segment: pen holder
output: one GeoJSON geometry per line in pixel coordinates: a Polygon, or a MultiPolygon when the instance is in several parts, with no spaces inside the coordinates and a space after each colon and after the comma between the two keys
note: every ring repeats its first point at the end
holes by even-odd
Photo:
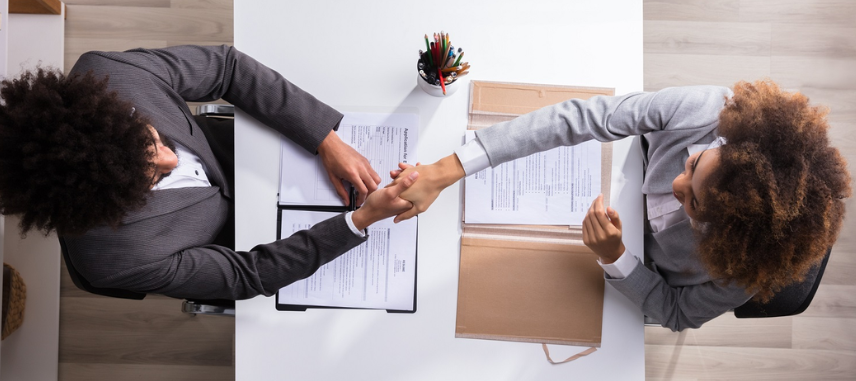
{"type": "Polygon", "coordinates": [[[417,85],[429,95],[441,97],[450,95],[457,91],[461,77],[467,74],[470,66],[468,62],[462,62],[464,53],[462,48],[456,48],[452,45],[448,33],[441,32],[433,34],[433,42],[430,41],[427,34],[424,36],[426,51],[419,50],[419,59],[417,63],[417,85]]]}
{"type": "Polygon", "coordinates": [[[425,80],[417,73],[416,79],[418,87],[430,95],[438,97],[442,97],[447,96],[454,94],[457,90],[459,86],[460,81],[456,80],[455,81],[445,85],[446,92],[444,96],[443,89],[438,85],[434,85],[430,84],[425,80]]]}

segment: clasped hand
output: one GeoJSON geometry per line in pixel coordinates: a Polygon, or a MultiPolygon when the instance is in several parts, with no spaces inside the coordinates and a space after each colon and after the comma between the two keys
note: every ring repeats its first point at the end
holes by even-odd
{"type": "MultiPolygon", "coordinates": [[[[318,153],[331,181],[345,205],[350,205],[349,194],[342,181],[348,181],[357,190],[358,196],[356,204],[363,206],[353,213],[352,220],[356,227],[361,230],[376,222],[386,218],[408,212],[412,210],[413,204],[409,201],[398,196],[412,186],[420,174],[412,171],[402,175],[397,180],[381,190],[376,189],[381,179],[371,167],[367,159],[340,139],[335,131],[331,131],[318,147],[318,153]]],[[[395,223],[403,219],[397,217],[395,223]]]]}
{"type": "Polygon", "coordinates": [[[395,222],[409,219],[420,213],[425,212],[438,196],[442,190],[464,177],[464,170],[456,155],[450,155],[433,164],[412,166],[408,164],[400,163],[398,170],[391,171],[390,176],[395,180],[390,185],[397,184],[412,173],[417,172],[420,180],[403,192],[400,197],[413,203],[412,208],[396,216],[395,222]]]}
{"type": "Polygon", "coordinates": [[[411,172],[396,182],[374,192],[366,198],[366,200],[362,207],[356,210],[352,216],[352,221],[357,229],[362,230],[376,222],[399,214],[412,209],[412,203],[399,197],[405,191],[413,186],[417,181],[419,174],[418,172],[411,172]]]}
{"type": "Polygon", "coordinates": [[[603,202],[603,195],[599,195],[594,201],[589,209],[583,222],[583,243],[600,257],[602,263],[606,264],[611,263],[618,259],[625,252],[625,247],[622,241],[622,230],[621,221],[617,212],[611,207],[604,209],[603,202]]]}

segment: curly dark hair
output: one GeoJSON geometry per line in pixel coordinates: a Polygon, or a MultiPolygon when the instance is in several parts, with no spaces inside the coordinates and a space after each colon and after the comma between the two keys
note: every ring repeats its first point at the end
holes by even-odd
{"type": "Polygon", "coordinates": [[[808,98],[800,93],[787,93],[770,81],[757,81],[753,83],[739,82],[734,86],[734,94],[720,114],[718,132],[727,142],[720,148],[719,163],[705,181],[707,206],[699,211],[705,222],[699,230],[699,252],[711,275],[732,280],[755,294],[755,299],[765,303],[784,286],[802,280],[809,269],[821,261],[838,236],[845,212],[844,198],[850,197],[850,178],[845,161],[836,148],[830,147],[827,132],[826,109],[809,105],[808,98]]]}
{"type": "Polygon", "coordinates": [[[20,229],[22,235],[33,229],[47,234],[54,230],[63,235],[79,235],[96,226],[105,225],[117,227],[126,213],[144,206],[150,186],[153,153],[149,148],[155,143],[145,118],[132,111],[132,105],[120,99],[115,92],[107,90],[108,78],[97,78],[92,73],[65,75],[55,69],[38,68],[34,71],[25,71],[20,77],[0,81],[0,95],[4,103],[0,105],[0,214],[20,215],[20,229]]]}

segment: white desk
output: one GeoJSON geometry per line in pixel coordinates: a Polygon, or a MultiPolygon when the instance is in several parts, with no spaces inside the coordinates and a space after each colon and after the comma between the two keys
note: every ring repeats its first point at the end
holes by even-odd
{"type": "MultiPolygon", "coordinates": [[[[443,30],[450,33],[453,45],[463,47],[473,70],[465,79],[608,87],[620,94],[642,90],[642,4],[641,0],[421,2],[399,0],[357,1],[252,1],[235,1],[235,45],[327,103],[343,111],[412,112],[420,114],[419,159],[427,164],[449,154],[461,143],[466,125],[468,85],[449,98],[433,98],[416,87],[417,50],[426,48],[422,36],[443,30]],[[442,7],[424,9],[439,3],[442,7]]],[[[483,380],[563,379],[644,380],[644,345],[642,315],[622,294],[606,286],[602,347],[594,354],[558,367],[548,364],[538,344],[454,338],[460,237],[460,189],[456,184],[445,191],[419,220],[418,311],[414,314],[388,314],[384,311],[344,310],[275,311],[273,298],[260,297],[238,303],[236,325],[236,380],[312,379],[317,380],[483,380]]],[[[279,136],[239,113],[236,121],[237,247],[244,250],[275,239],[279,136]]],[[[635,253],[642,254],[641,162],[636,142],[622,141],[615,144],[612,194],[613,206],[622,213],[626,245],[635,253]]],[[[555,359],[580,351],[578,347],[550,346],[555,359]]]]}

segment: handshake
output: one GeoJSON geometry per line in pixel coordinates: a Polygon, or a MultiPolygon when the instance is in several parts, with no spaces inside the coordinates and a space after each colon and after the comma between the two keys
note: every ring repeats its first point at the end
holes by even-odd
{"type": "MultiPolygon", "coordinates": [[[[452,154],[432,164],[415,166],[399,163],[399,169],[389,172],[394,181],[385,187],[370,194],[361,208],[354,212],[353,219],[356,228],[363,229],[372,223],[395,215],[394,223],[409,219],[427,210],[442,190],[466,176],[461,163],[456,155],[452,154]]],[[[622,240],[622,228],[618,213],[614,209],[603,207],[603,197],[599,196],[592,204],[583,222],[583,243],[593,250],[604,263],[613,263],[625,250],[622,240]]]]}
{"type": "Polygon", "coordinates": [[[394,181],[381,189],[376,188],[381,179],[371,167],[367,159],[341,140],[335,132],[331,131],[318,147],[317,151],[332,183],[345,205],[349,204],[348,193],[342,184],[342,180],[349,181],[358,192],[357,203],[362,206],[352,214],[352,220],[356,229],[363,230],[375,222],[394,216],[396,223],[408,219],[427,210],[442,190],[466,176],[465,172],[456,154],[452,154],[432,164],[412,166],[407,164],[399,164],[400,169],[391,171],[390,174],[394,181]]]}
{"type": "MultiPolygon", "coordinates": [[[[398,169],[388,172],[394,181],[370,194],[361,208],[356,211],[353,216],[354,225],[359,229],[363,229],[375,222],[394,216],[397,224],[427,210],[444,189],[466,176],[464,169],[457,155],[453,154],[441,159],[433,164],[413,166],[399,162],[398,169]]],[[[592,204],[583,222],[583,243],[594,251],[604,263],[612,263],[625,252],[621,238],[621,221],[615,209],[603,207],[603,197],[599,196],[592,204]]]]}
{"type": "Polygon", "coordinates": [[[390,176],[395,180],[385,187],[370,194],[361,208],[354,212],[353,219],[355,226],[359,229],[363,229],[375,222],[395,215],[394,223],[409,219],[427,210],[442,190],[453,184],[465,176],[464,168],[454,153],[432,164],[411,166],[400,162],[399,169],[390,171],[390,176]]]}

